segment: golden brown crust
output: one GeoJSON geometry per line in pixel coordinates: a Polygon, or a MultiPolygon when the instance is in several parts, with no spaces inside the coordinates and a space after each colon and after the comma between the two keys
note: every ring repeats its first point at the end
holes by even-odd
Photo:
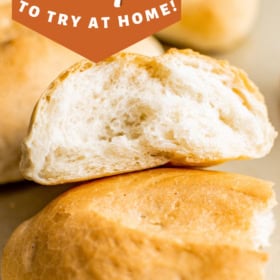
{"type": "Polygon", "coordinates": [[[97,180],[77,187],[63,194],[32,219],[22,224],[11,237],[4,251],[2,267],[3,280],[19,279],[23,280],[48,279],[50,274],[54,279],[161,279],[233,280],[248,279],[253,280],[262,279],[263,266],[267,259],[266,254],[253,250],[251,225],[254,214],[265,209],[273,202],[274,196],[270,183],[242,175],[218,172],[169,168],[160,168],[97,180]]]}
{"type": "Polygon", "coordinates": [[[135,230],[125,228],[120,225],[103,219],[93,213],[87,217],[81,218],[68,224],[66,230],[64,222],[67,217],[58,213],[55,220],[46,227],[46,223],[42,220],[37,228],[33,231],[29,230],[27,222],[19,228],[9,242],[18,244],[12,248],[7,247],[3,256],[2,274],[3,280],[31,280],[35,279],[48,280],[51,274],[52,280],[69,279],[81,279],[85,280],[98,279],[103,280],[146,279],[171,280],[179,279],[206,280],[238,280],[242,279],[251,280],[263,280],[263,267],[267,259],[266,254],[236,247],[225,245],[210,246],[206,244],[179,244],[167,239],[162,239],[144,234],[135,230]]]}

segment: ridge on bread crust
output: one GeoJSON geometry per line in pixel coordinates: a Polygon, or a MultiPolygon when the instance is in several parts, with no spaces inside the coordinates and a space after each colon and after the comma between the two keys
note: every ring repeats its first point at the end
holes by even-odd
{"type": "Polygon", "coordinates": [[[255,85],[251,82],[243,71],[231,66],[226,62],[213,59],[188,50],[172,50],[163,55],[151,58],[139,55],[122,53],[96,64],[87,61],[83,61],[73,66],[54,81],[39,101],[33,114],[29,134],[24,142],[22,150],[21,171],[25,177],[43,184],[54,184],[91,179],[126,172],[145,169],[166,164],[185,166],[207,166],[233,159],[259,158],[267,154],[273,145],[276,133],[269,121],[263,97],[255,85]]]}
{"type": "Polygon", "coordinates": [[[254,221],[264,212],[270,212],[275,203],[275,197],[271,183],[246,176],[231,173],[174,168],[159,168],[146,171],[131,173],[93,181],[70,190],[58,197],[33,218],[23,223],[13,234],[5,247],[2,262],[2,272],[3,280],[22,280],[49,279],[51,274],[53,279],[98,279],[106,280],[145,279],[174,280],[180,279],[213,280],[238,280],[242,279],[261,280],[267,255],[258,249],[267,244],[272,228],[264,228],[266,224],[273,223],[273,219],[262,224],[254,221]],[[261,234],[262,238],[256,242],[256,236],[261,234]]]}

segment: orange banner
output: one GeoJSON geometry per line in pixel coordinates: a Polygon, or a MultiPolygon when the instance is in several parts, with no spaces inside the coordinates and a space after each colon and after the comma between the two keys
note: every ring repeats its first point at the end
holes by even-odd
{"type": "Polygon", "coordinates": [[[181,1],[177,0],[143,0],[139,1],[131,0],[113,0],[107,1],[77,0],[13,0],[13,19],[42,34],[76,52],[93,61],[99,61],[111,55],[180,20],[181,1]]]}

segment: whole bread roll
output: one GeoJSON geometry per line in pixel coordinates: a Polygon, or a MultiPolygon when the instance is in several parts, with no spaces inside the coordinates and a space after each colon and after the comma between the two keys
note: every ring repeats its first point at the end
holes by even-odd
{"type": "MultiPolygon", "coordinates": [[[[0,184],[21,180],[24,179],[19,171],[20,151],[20,145],[28,130],[28,126],[32,111],[37,101],[42,93],[52,81],[63,71],[73,64],[81,59],[77,54],[30,30],[16,23],[11,21],[11,8],[10,1],[6,1],[0,4],[0,110],[1,114],[0,123],[0,184]]],[[[153,38],[147,38],[142,41],[132,46],[126,51],[157,55],[164,51],[157,40],[153,38]]]]}
{"type": "Polygon", "coordinates": [[[259,0],[203,0],[182,0],[182,17],[180,21],[161,31],[157,34],[159,38],[167,42],[185,47],[192,47],[202,51],[215,52],[228,50],[233,47],[247,35],[252,28],[258,11],[259,0]]]}
{"type": "Polygon", "coordinates": [[[235,174],[209,171],[163,168],[117,176],[94,181],[70,190],[56,199],[38,214],[18,227],[5,247],[2,262],[2,280],[59,280],[63,279],[104,280],[152,279],[167,280],[187,279],[198,280],[263,280],[263,268],[268,256],[258,249],[268,244],[268,239],[273,227],[273,218],[270,210],[275,204],[274,194],[270,183],[250,177],[235,174]]]}
{"type": "Polygon", "coordinates": [[[173,49],[161,56],[149,57],[132,54],[120,54],[96,64],[85,61],[80,62],[61,75],[53,82],[40,99],[33,114],[29,133],[22,146],[21,170],[26,179],[30,179],[42,184],[56,184],[90,179],[163,165],[168,163],[182,166],[208,166],[231,159],[260,158],[270,151],[276,134],[268,119],[266,107],[261,93],[242,71],[229,65],[228,63],[197,54],[189,50],[177,50],[173,49]]]}

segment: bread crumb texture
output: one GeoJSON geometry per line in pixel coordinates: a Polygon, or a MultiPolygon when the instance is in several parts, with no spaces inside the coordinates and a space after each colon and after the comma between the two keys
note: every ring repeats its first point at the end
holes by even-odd
{"type": "Polygon", "coordinates": [[[273,190],[270,183],[245,176],[229,173],[171,168],[159,168],[96,180],[72,189],[57,198],[38,214],[18,227],[5,247],[2,263],[2,280],[36,280],[86,279],[119,280],[133,279],[186,280],[238,280],[242,279],[257,280],[263,279],[263,268],[267,258],[266,254],[258,250],[261,244],[254,244],[254,237],[260,229],[256,229],[253,224],[254,216],[258,213],[271,210],[275,203],[273,190]]]}
{"type": "Polygon", "coordinates": [[[269,121],[263,97],[255,85],[251,82],[243,71],[231,66],[226,62],[213,59],[188,50],[178,50],[172,49],[163,55],[155,57],[149,57],[132,54],[119,54],[97,64],[82,61],[57,78],[41,98],[33,114],[30,131],[23,145],[21,165],[21,170],[26,178],[34,180],[42,184],[54,184],[96,178],[119,173],[144,169],[166,164],[185,166],[207,166],[233,159],[261,158],[271,150],[276,133],[269,121]]]}

